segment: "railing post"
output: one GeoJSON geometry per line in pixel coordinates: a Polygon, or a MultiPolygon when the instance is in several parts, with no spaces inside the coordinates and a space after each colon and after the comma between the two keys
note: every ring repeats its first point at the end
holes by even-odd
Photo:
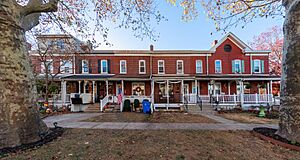
{"type": "Polygon", "coordinates": [[[100,110],[102,113],[103,110],[103,106],[102,108],[103,104],[103,100],[100,100],[100,110]]]}
{"type": "Polygon", "coordinates": [[[242,92],[240,95],[241,106],[243,107],[244,101],[244,94],[242,92]]]}
{"type": "Polygon", "coordinates": [[[236,94],[232,95],[234,96],[234,104],[236,105],[237,98],[236,94]]]}
{"type": "Polygon", "coordinates": [[[258,99],[258,94],[256,92],[255,97],[255,101],[257,105],[259,100],[258,99]]]}
{"type": "Polygon", "coordinates": [[[216,99],[217,97],[217,101],[219,101],[219,98],[217,93],[216,97],[217,95],[216,99]]]}

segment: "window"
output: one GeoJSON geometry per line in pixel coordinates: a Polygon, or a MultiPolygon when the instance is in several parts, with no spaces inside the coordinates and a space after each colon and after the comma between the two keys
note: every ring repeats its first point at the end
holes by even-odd
{"type": "Polygon", "coordinates": [[[72,73],[73,66],[71,65],[73,65],[71,60],[61,60],[60,71],[62,73],[72,73]]]}
{"type": "Polygon", "coordinates": [[[215,63],[215,73],[222,73],[222,65],[221,60],[216,60],[215,63]]]}
{"type": "Polygon", "coordinates": [[[89,61],[87,60],[82,60],[82,73],[89,73],[89,61]]]}
{"type": "Polygon", "coordinates": [[[146,72],[146,65],[145,60],[140,60],[139,63],[139,74],[145,74],[146,72]]]}
{"type": "Polygon", "coordinates": [[[196,60],[196,73],[202,73],[203,72],[202,65],[202,60],[196,60]]]}
{"type": "Polygon", "coordinates": [[[242,69],[241,62],[241,60],[233,60],[232,63],[232,68],[233,66],[232,71],[234,73],[241,73],[242,69]]]}
{"type": "Polygon", "coordinates": [[[164,60],[158,60],[158,74],[164,74],[165,73],[164,64],[164,60]]]}
{"type": "Polygon", "coordinates": [[[253,72],[256,73],[261,73],[261,61],[259,60],[254,60],[253,65],[253,72]]]}
{"type": "Polygon", "coordinates": [[[64,47],[64,41],[63,40],[59,40],[58,39],[57,44],[58,49],[62,49],[63,51],[64,47]]]}
{"type": "Polygon", "coordinates": [[[231,45],[227,44],[224,46],[224,51],[227,52],[231,52],[232,48],[231,45]]]}
{"type": "Polygon", "coordinates": [[[184,67],[183,60],[177,60],[177,74],[183,74],[184,72],[184,67]]]}
{"type": "Polygon", "coordinates": [[[108,73],[108,69],[107,60],[101,60],[101,73],[108,73]]]}
{"type": "Polygon", "coordinates": [[[44,68],[47,68],[47,72],[49,73],[53,73],[53,61],[54,60],[51,59],[47,60],[41,63],[41,71],[42,73],[46,73],[46,69],[44,68]]]}
{"type": "Polygon", "coordinates": [[[132,95],[137,95],[138,96],[145,95],[145,83],[132,83],[132,95]]]}
{"type": "Polygon", "coordinates": [[[48,41],[47,42],[47,47],[49,48],[53,47],[53,42],[54,41],[50,40],[48,41]]]}
{"type": "Polygon", "coordinates": [[[127,73],[127,69],[126,60],[121,60],[120,63],[120,74],[126,74],[127,73]]]}

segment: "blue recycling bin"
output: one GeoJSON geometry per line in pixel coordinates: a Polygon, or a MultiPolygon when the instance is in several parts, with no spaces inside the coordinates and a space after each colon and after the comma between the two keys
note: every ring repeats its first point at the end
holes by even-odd
{"type": "Polygon", "coordinates": [[[146,114],[151,114],[151,103],[147,100],[143,100],[142,104],[143,108],[143,113],[146,114]]]}

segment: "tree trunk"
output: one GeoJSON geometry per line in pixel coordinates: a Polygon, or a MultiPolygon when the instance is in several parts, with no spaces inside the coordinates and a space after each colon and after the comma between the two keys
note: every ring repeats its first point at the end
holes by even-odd
{"type": "Polygon", "coordinates": [[[18,7],[14,6],[14,2],[3,0],[0,4],[0,44],[1,48],[0,53],[0,148],[11,147],[33,142],[40,140],[40,134],[48,131],[47,127],[40,118],[35,103],[35,99],[36,89],[34,85],[34,79],[29,60],[27,49],[25,43],[25,31],[20,27],[22,22],[20,15],[16,14],[18,7]]]}
{"type": "Polygon", "coordinates": [[[281,85],[281,97],[282,97],[280,109],[280,118],[279,129],[277,133],[281,136],[290,140],[300,142],[300,6],[299,2],[293,3],[293,0],[287,0],[282,2],[286,9],[286,16],[284,24],[284,37],[283,60],[282,70],[281,85]]]}

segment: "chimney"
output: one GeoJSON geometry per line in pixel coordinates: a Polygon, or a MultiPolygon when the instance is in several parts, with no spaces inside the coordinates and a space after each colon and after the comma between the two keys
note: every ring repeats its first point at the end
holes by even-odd
{"type": "Polygon", "coordinates": [[[214,40],[212,43],[212,47],[214,47],[218,42],[218,40],[214,40]]]}
{"type": "Polygon", "coordinates": [[[151,43],[150,47],[150,51],[153,51],[154,49],[154,47],[151,43]]]}

